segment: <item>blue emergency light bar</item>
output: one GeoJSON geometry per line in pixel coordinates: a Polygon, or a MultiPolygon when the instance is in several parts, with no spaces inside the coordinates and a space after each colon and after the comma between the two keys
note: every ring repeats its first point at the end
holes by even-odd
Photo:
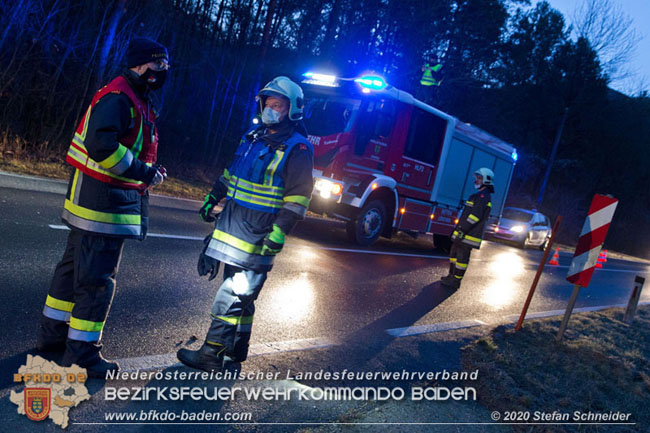
{"type": "Polygon", "coordinates": [[[387,84],[383,78],[378,76],[373,76],[369,75],[367,76],[363,76],[353,80],[365,89],[374,90],[381,90],[387,87],[387,84]]]}
{"type": "Polygon", "coordinates": [[[337,77],[333,75],[316,73],[312,72],[307,72],[302,75],[306,78],[303,81],[304,83],[322,86],[331,87],[339,87],[339,84],[337,82],[337,77]]]}
{"type": "Polygon", "coordinates": [[[517,149],[514,149],[511,155],[512,159],[516,162],[518,158],[518,154],[516,150],[517,149]]]}

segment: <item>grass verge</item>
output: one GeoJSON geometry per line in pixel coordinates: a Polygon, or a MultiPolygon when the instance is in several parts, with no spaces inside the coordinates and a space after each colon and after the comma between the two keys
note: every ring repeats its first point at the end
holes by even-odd
{"type": "MultiPolygon", "coordinates": [[[[177,170],[169,170],[171,173],[166,181],[161,185],[152,190],[156,194],[191,199],[202,200],[210,190],[214,179],[210,180],[210,176],[202,169],[188,168],[177,170]]],[[[56,179],[68,180],[70,176],[71,167],[62,160],[51,158],[47,159],[25,158],[0,158],[0,170],[22,174],[32,175],[56,179]]]]}
{"type": "Polygon", "coordinates": [[[639,307],[635,321],[629,326],[622,321],[624,310],[610,309],[599,312],[573,314],[562,342],[556,342],[555,337],[561,320],[554,318],[527,321],[518,333],[512,327],[498,326],[486,337],[481,338],[462,348],[462,366],[467,371],[479,369],[479,381],[475,384],[480,402],[490,410],[504,411],[541,411],[549,413],[556,411],[573,415],[574,411],[585,413],[619,411],[632,414],[630,421],[638,424],[634,426],[515,426],[515,431],[527,432],[540,431],[566,432],[581,431],[624,431],[647,432],[650,427],[650,411],[647,406],[650,399],[650,306],[639,307]]]}

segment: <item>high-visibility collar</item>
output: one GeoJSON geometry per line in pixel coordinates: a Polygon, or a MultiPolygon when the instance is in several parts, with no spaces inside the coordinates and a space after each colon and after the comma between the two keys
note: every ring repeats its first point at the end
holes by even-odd
{"type": "Polygon", "coordinates": [[[130,166],[134,157],[150,165],[156,161],[157,155],[157,132],[154,124],[155,116],[154,110],[136,94],[125,78],[121,76],[116,78],[97,92],[88,108],[75,133],[67,154],[66,161],[84,173],[101,181],[118,187],[130,189],[144,189],[145,185],[140,181],[121,176],[130,166]],[[109,93],[118,93],[126,95],[132,103],[131,112],[131,126],[126,134],[119,138],[118,148],[108,157],[101,161],[96,161],[89,157],[85,144],[89,120],[92,114],[92,110],[99,100],[109,93]]]}

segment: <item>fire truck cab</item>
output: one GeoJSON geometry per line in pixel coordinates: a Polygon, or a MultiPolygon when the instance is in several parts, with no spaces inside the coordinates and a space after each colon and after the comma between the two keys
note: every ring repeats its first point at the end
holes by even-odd
{"type": "Polygon", "coordinates": [[[495,193],[492,198],[492,217],[498,218],[502,211],[518,153],[511,145],[483,131],[416,99],[410,94],[388,85],[379,76],[365,76],[353,79],[344,79],[325,74],[305,73],[302,85],[305,95],[305,121],[314,150],[314,188],[310,210],[346,221],[346,229],[349,239],[360,245],[371,245],[381,236],[390,237],[397,229],[413,235],[420,233],[432,233],[436,244],[446,244],[465,200],[473,191],[473,172],[480,167],[489,167],[495,172],[495,193]]]}

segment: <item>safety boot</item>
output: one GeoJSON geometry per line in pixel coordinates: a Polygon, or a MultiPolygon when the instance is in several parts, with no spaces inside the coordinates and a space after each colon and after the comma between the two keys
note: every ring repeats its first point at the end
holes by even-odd
{"type": "Polygon", "coordinates": [[[87,373],[89,377],[102,379],[106,378],[106,374],[110,371],[119,372],[120,368],[119,362],[107,360],[103,357],[101,353],[97,353],[91,357],[91,361],[82,358],[80,361],[69,355],[72,352],[67,352],[60,364],[62,367],[69,367],[73,365],[77,365],[82,368],[86,369],[87,373]]]}
{"type": "Polygon", "coordinates": [[[442,285],[448,288],[456,289],[460,289],[461,280],[453,276],[445,276],[447,277],[443,277],[440,281],[442,285]]]}
{"type": "Polygon", "coordinates": [[[195,351],[184,348],[179,350],[177,353],[177,357],[181,362],[189,367],[209,372],[212,371],[221,371],[223,368],[225,346],[221,345],[216,345],[204,343],[201,348],[195,351]]]}
{"type": "Polygon", "coordinates": [[[101,354],[99,354],[99,359],[94,363],[90,365],[84,367],[87,371],[89,377],[102,379],[106,378],[106,374],[110,371],[118,372],[120,370],[120,366],[118,362],[114,361],[110,361],[103,358],[101,354]]]}

